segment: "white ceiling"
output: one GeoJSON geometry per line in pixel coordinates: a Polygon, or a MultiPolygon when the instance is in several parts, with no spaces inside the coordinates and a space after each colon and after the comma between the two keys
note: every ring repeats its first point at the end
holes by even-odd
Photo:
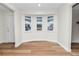
{"type": "Polygon", "coordinates": [[[38,3],[9,3],[20,10],[50,10],[57,9],[65,3],[40,3],[40,7],[38,7],[38,3]]]}
{"type": "Polygon", "coordinates": [[[13,12],[13,11],[3,4],[0,3],[0,11],[7,12],[11,12],[9,11],[13,12]]]}

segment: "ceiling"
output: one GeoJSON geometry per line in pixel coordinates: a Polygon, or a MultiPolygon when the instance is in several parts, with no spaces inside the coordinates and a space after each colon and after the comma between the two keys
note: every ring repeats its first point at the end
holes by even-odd
{"type": "Polygon", "coordinates": [[[0,10],[3,11],[7,11],[7,9],[4,5],[0,4],[0,10]]]}
{"type": "Polygon", "coordinates": [[[39,8],[38,3],[9,3],[20,10],[50,10],[57,9],[65,3],[40,3],[40,7],[39,8]]]}
{"type": "Polygon", "coordinates": [[[0,3],[0,11],[7,12],[11,12],[9,11],[13,12],[13,11],[3,4],[0,3]]]}

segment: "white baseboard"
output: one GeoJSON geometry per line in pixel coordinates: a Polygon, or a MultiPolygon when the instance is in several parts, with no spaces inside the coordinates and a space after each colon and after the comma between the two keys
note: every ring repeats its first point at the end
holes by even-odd
{"type": "Polygon", "coordinates": [[[15,42],[15,46],[16,48],[20,46],[23,42],[19,42],[17,45],[15,42]]]}
{"type": "Polygon", "coordinates": [[[68,49],[63,45],[59,42],[57,43],[68,52],[71,52],[71,49],[68,49]]]}
{"type": "Polygon", "coordinates": [[[29,40],[25,40],[21,41],[24,42],[35,41],[45,41],[54,42],[58,42],[55,40],[56,41],[52,40],[48,40],[44,39],[46,40],[42,39],[41,40],[39,39],[30,39],[29,40]]]}
{"type": "Polygon", "coordinates": [[[72,41],[72,43],[79,43],[79,41],[72,41]]]}
{"type": "Polygon", "coordinates": [[[0,44],[4,43],[0,41],[0,44]]]}
{"type": "Polygon", "coordinates": [[[47,40],[28,40],[20,42],[17,44],[15,42],[15,46],[16,48],[20,46],[22,43],[32,41],[44,41],[55,42],[57,43],[57,41],[47,40]]]}
{"type": "Polygon", "coordinates": [[[14,41],[4,41],[1,43],[12,43],[16,41],[14,41]]]}
{"type": "Polygon", "coordinates": [[[0,44],[5,43],[15,43],[13,42],[1,42],[0,40],[0,44]]]}

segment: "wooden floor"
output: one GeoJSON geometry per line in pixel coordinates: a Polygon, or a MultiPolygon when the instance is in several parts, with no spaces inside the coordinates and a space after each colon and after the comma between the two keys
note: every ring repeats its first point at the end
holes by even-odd
{"type": "Polygon", "coordinates": [[[79,43],[72,43],[72,50],[71,54],[75,56],[79,56],[79,43]]]}
{"type": "Polygon", "coordinates": [[[0,55],[3,56],[18,56],[16,55],[21,56],[21,55],[24,56],[68,56],[72,55],[72,54],[65,51],[61,46],[56,43],[49,42],[45,41],[35,41],[31,42],[27,42],[26,44],[26,42],[22,44],[22,45],[17,48],[14,47],[14,43],[8,43],[0,44],[0,55]]]}

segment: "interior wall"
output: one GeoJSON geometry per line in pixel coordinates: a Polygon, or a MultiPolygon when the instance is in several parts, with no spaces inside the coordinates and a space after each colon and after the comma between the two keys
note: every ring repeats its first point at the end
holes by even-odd
{"type": "Polygon", "coordinates": [[[4,20],[3,21],[4,17],[3,18],[4,15],[1,9],[0,10],[0,43],[2,43],[4,39],[4,22],[3,24],[4,20]]]}
{"type": "Polygon", "coordinates": [[[72,42],[79,43],[79,24],[76,23],[79,21],[79,5],[74,7],[73,6],[72,13],[72,21],[73,19],[72,24],[72,42]]]}
{"type": "Polygon", "coordinates": [[[23,42],[32,41],[36,41],[34,40],[39,41],[48,41],[57,42],[57,15],[56,10],[52,10],[52,11],[47,10],[45,11],[46,10],[39,11],[35,10],[37,11],[34,10],[32,11],[23,11],[22,14],[22,40],[23,42]],[[24,16],[25,16],[28,15],[32,16],[32,21],[31,26],[32,24],[32,30],[27,32],[26,30],[25,32],[25,21],[24,16]],[[54,30],[52,31],[48,31],[47,28],[47,16],[49,16],[50,15],[54,16],[54,30]],[[35,17],[38,16],[44,16],[43,22],[42,25],[43,25],[42,29],[43,27],[42,31],[37,31],[36,28],[37,21],[36,23],[36,18],[35,17]]]}
{"type": "Polygon", "coordinates": [[[21,23],[21,19],[22,17],[20,11],[15,11],[14,16],[15,14],[14,19],[14,24],[15,36],[15,47],[17,47],[21,44],[22,40],[22,36],[21,23]]]}
{"type": "Polygon", "coordinates": [[[71,4],[66,4],[62,6],[61,7],[58,11],[58,43],[64,48],[68,51],[70,52],[71,50],[71,35],[72,29],[71,31],[72,27],[72,8],[71,4]]]}

